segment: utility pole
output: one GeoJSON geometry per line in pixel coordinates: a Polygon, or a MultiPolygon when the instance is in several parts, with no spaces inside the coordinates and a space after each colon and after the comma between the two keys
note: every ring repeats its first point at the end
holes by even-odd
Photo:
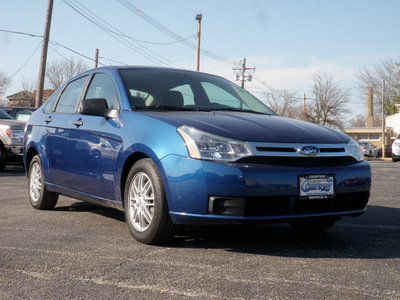
{"type": "Polygon", "coordinates": [[[96,49],[95,54],[95,68],[99,67],[98,66],[99,51],[99,49],[96,49]]]}
{"type": "Polygon", "coordinates": [[[383,79],[382,84],[382,158],[385,158],[385,120],[384,103],[384,94],[385,86],[385,82],[383,79]]]}
{"type": "Polygon", "coordinates": [[[195,19],[196,20],[198,21],[197,26],[197,35],[196,52],[196,71],[199,71],[200,69],[200,46],[201,30],[201,26],[202,14],[196,14],[195,19]]]}
{"type": "Polygon", "coordinates": [[[238,68],[233,68],[234,71],[238,71],[236,74],[235,78],[237,82],[240,78],[241,80],[241,86],[244,90],[244,83],[247,78],[247,81],[252,81],[252,75],[246,75],[246,71],[249,70],[253,70],[254,72],[256,68],[254,67],[250,68],[246,67],[246,58],[244,58],[243,61],[240,62],[242,66],[238,68]]]}
{"type": "Polygon", "coordinates": [[[41,57],[39,74],[38,79],[37,94],[36,92],[35,107],[37,108],[42,105],[43,95],[44,84],[45,78],[46,66],[48,46],[50,31],[52,14],[53,6],[53,0],[48,0],[48,4],[46,18],[44,34],[43,39],[42,52],[41,57]]]}

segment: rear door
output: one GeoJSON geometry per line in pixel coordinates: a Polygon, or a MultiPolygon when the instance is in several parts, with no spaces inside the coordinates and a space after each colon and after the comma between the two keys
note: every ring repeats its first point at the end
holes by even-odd
{"type": "MultiPolygon", "coordinates": [[[[119,150],[121,146],[121,140],[119,136],[120,123],[118,118],[107,118],[99,116],[95,116],[76,114],[70,126],[69,142],[68,147],[68,165],[70,176],[70,184],[74,189],[84,193],[108,199],[114,199],[114,185],[117,181],[115,177],[115,162],[116,154],[119,150]]],[[[105,98],[109,109],[119,109],[119,104],[115,85],[110,75],[106,73],[95,73],[91,79],[83,99],[105,98]]]]}

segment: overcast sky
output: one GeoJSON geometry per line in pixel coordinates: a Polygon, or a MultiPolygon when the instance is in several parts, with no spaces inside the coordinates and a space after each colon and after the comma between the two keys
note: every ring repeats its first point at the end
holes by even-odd
{"type": "MultiPolygon", "coordinates": [[[[96,47],[100,52],[100,63],[105,64],[157,65],[195,69],[195,50],[190,47],[195,43],[197,23],[194,15],[202,13],[202,26],[201,47],[205,52],[201,56],[200,70],[233,79],[233,67],[245,57],[249,67],[256,67],[256,80],[246,83],[246,88],[260,98],[268,88],[289,90],[298,94],[300,100],[305,92],[310,94],[313,74],[320,71],[331,74],[353,93],[351,108],[354,115],[365,112],[365,95],[358,91],[355,75],[363,66],[372,67],[388,58],[400,60],[400,1],[396,0],[324,0],[309,1],[229,0],[167,0],[54,0],[53,17],[50,36],[51,42],[48,55],[48,62],[73,57],[92,67],[96,47]]],[[[7,92],[7,96],[22,90],[22,80],[37,80],[41,50],[42,38],[3,31],[13,31],[43,36],[47,5],[47,0],[0,0],[0,41],[0,71],[12,77],[12,85],[7,92]]]]}

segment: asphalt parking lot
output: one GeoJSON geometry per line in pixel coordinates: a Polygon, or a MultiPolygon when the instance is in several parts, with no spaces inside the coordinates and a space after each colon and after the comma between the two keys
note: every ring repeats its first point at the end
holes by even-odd
{"type": "Polygon", "coordinates": [[[172,242],[164,246],[149,246],[138,243],[131,237],[121,212],[84,203],[74,199],[61,197],[54,211],[37,211],[30,206],[27,196],[27,180],[21,168],[9,166],[0,176],[0,299],[271,299],[400,299],[400,163],[371,161],[373,177],[373,188],[367,212],[359,218],[345,218],[324,234],[299,234],[285,224],[231,227],[209,227],[182,233],[172,242]]]}

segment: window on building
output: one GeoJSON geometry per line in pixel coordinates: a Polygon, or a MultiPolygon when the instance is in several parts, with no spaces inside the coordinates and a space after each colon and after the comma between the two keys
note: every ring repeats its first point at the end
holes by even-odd
{"type": "Polygon", "coordinates": [[[378,133],[360,133],[358,134],[358,138],[359,142],[361,140],[380,140],[380,136],[382,136],[378,133]]]}

